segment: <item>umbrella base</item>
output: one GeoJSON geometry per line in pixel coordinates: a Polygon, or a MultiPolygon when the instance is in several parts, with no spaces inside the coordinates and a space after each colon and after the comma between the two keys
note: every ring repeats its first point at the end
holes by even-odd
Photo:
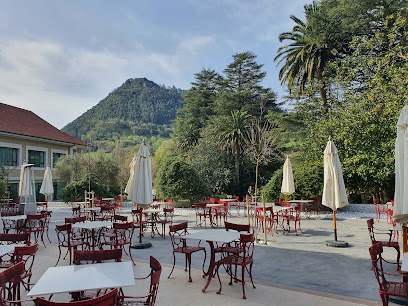
{"type": "Polygon", "coordinates": [[[131,248],[138,249],[144,249],[152,247],[152,244],[149,242],[141,242],[143,243],[139,243],[131,246],[131,248]]]}
{"type": "Polygon", "coordinates": [[[339,240],[338,241],[334,240],[328,240],[325,242],[326,246],[333,247],[342,247],[340,248],[350,247],[350,246],[347,242],[339,240]]]}

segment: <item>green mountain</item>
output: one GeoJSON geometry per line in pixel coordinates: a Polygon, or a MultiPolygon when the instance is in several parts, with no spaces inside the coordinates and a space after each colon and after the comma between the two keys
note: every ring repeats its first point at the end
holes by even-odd
{"type": "MultiPolygon", "coordinates": [[[[95,144],[100,148],[110,142],[135,136],[146,137],[169,137],[171,130],[171,121],[176,118],[177,111],[181,106],[182,97],[186,91],[172,87],[166,87],[163,85],[159,85],[145,78],[127,79],[119,88],[113,91],[104,99],[62,129],[65,132],[84,141],[95,144]]],[[[133,140],[124,145],[133,145],[133,140]]],[[[109,150],[109,148],[103,148],[109,150]]]]}

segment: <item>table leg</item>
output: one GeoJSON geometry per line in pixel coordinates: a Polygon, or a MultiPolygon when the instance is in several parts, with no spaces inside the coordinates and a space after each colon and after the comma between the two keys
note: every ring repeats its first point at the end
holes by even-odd
{"type": "Polygon", "coordinates": [[[213,241],[207,241],[208,245],[209,244],[211,252],[209,268],[207,272],[203,274],[205,275],[203,276],[208,276],[207,282],[203,289],[202,288],[202,292],[205,292],[209,285],[213,276],[214,272],[215,262],[215,258],[214,245],[213,241]]]}

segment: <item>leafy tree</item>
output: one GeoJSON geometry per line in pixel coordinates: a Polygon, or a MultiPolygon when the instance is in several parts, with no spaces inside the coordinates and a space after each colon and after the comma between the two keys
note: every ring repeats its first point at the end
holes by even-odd
{"type": "Polygon", "coordinates": [[[61,198],[64,202],[68,202],[72,199],[84,198],[84,192],[88,191],[89,185],[88,185],[90,181],[91,190],[95,191],[96,195],[104,197],[111,197],[115,195],[112,191],[108,189],[106,185],[102,184],[97,176],[93,174],[83,176],[79,181],[78,181],[68,185],[63,189],[61,194],[61,198]]]}
{"type": "Polygon", "coordinates": [[[241,147],[244,143],[246,135],[246,131],[249,126],[249,116],[246,111],[236,110],[238,111],[231,112],[231,117],[227,118],[224,122],[224,124],[221,129],[218,141],[224,147],[232,147],[234,151],[235,155],[235,166],[236,182],[239,187],[240,170],[240,163],[241,147]]]}
{"type": "Polygon", "coordinates": [[[209,194],[209,188],[194,169],[188,164],[179,160],[167,160],[165,164],[159,169],[156,180],[155,186],[159,197],[168,198],[176,200],[186,199],[192,202],[200,200],[209,194]]]}
{"type": "Polygon", "coordinates": [[[223,150],[213,141],[207,138],[203,138],[197,146],[195,146],[191,152],[191,166],[197,171],[199,175],[209,187],[211,194],[214,195],[220,194],[233,189],[231,185],[233,181],[234,169],[233,162],[228,154],[223,150]]]}

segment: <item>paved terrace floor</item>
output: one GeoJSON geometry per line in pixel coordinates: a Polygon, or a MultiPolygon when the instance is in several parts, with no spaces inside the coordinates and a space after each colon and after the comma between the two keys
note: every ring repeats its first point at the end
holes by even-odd
{"type": "MultiPolygon", "coordinates": [[[[320,305],[381,305],[374,273],[370,269],[371,265],[368,251],[370,240],[368,235],[366,221],[372,214],[361,215],[356,213],[357,218],[352,218],[353,214],[347,213],[345,219],[340,212],[337,219],[338,237],[350,244],[350,248],[331,248],[326,246],[324,242],[333,239],[333,222],[329,215],[323,215],[319,218],[305,219],[301,221],[303,233],[296,237],[294,232],[284,235],[278,228],[278,233],[268,237],[268,246],[255,246],[253,276],[257,289],[253,289],[248,278],[246,286],[247,300],[242,300],[242,290],[240,282],[228,287],[229,280],[226,275],[222,276],[223,289],[221,295],[215,294],[219,287],[217,279],[213,279],[206,293],[201,292],[207,279],[201,276],[201,266],[204,256],[198,253],[192,255],[192,283],[188,283],[188,274],[184,270],[184,256],[176,256],[176,269],[171,278],[167,279],[173,260],[171,243],[168,236],[164,239],[158,236],[152,239],[149,232],[145,233],[144,242],[150,241],[154,247],[142,250],[132,249],[132,255],[137,263],[134,269],[136,276],[148,275],[148,260],[150,255],[155,257],[164,265],[158,294],[157,305],[320,305]]],[[[71,216],[71,210],[63,205],[55,203],[49,207],[53,211],[50,229],[51,244],[47,243],[47,247],[40,245],[34,268],[33,283],[51,266],[54,266],[58,255],[57,241],[54,228],[56,223],[63,223],[65,217],[71,216]]],[[[188,221],[190,232],[204,229],[195,227],[194,211],[176,209],[174,223],[188,221]]],[[[147,283],[143,284],[137,280],[137,287],[125,288],[125,294],[135,294],[146,293],[147,283]]],[[[229,222],[245,223],[247,218],[234,212],[229,222]]],[[[375,225],[381,228],[390,228],[385,219],[375,225]]],[[[54,295],[53,300],[67,300],[67,295],[54,295]]],[[[385,250],[387,257],[395,258],[395,250],[385,250]]],[[[67,265],[69,260],[64,260],[58,265],[67,265]]],[[[123,213],[127,214],[131,212],[124,208],[123,213]]],[[[129,260],[128,256],[124,254],[124,260],[129,260]]],[[[206,247],[209,255],[207,243],[203,242],[206,247]]],[[[134,241],[137,242],[138,238],[134,236],[134,241]]]]}

